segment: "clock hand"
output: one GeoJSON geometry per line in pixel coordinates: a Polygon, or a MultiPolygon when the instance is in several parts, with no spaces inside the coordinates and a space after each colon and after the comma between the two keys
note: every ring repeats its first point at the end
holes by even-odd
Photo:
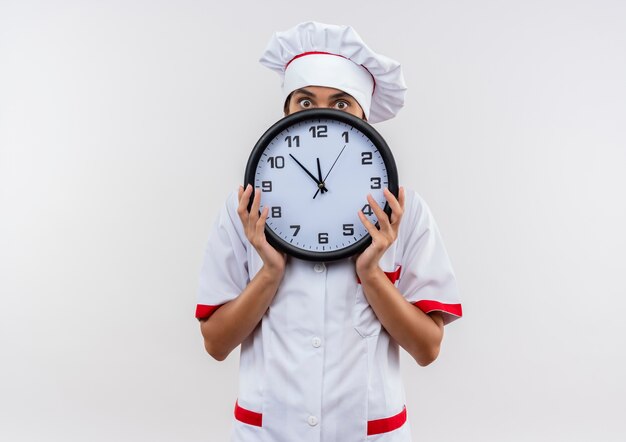
{"type": "Polygon", "coordinates": [[[317,164],[318,177],[318,181],[322,182],[322,176],[320,162],[319,158],[320,157],[316,158],[317,164]]]}
{"type": "MultiPolygon", "coordinates": [[[[317,159],[317,163],[318,179],[324,187],[317,190],[321,190],[322,193],[326,192],[327,190],[325,187],[325,183],[323,182],[320,163],[319,156],[317,159]]],[[[316,197],[318,192],[316,192],[315,196],[312,198],[315,198],[316,197]]]]}
{"type": "MultiPolygon", "coordinates": [[[[345,149],[347,145],[347,143],[341,150],[339,154],[332,165],[328,172],[322,181],[322,183],[325,183],[326,180],[332,170],[345,149]]],[[[319,192],[321,190],[319,189],[318,189],[313,198],[315,198],[319,192]]]]}
{"type": "Polygon", "coordinates": [[[317,179],[312,173],[307,170],[305,166],[300,163],[292,154],[288,154],[306,173],[315,181],[318,186],[318,191],[320,190],[327,191],[327,190],[323,182],[317,179]]]}

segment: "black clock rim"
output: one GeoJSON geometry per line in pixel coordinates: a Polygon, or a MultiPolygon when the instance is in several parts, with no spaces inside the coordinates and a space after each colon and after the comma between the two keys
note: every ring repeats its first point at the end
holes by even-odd
{"type": "MultiPolygon", "coordinates": [[[[352,125],[370,139],[380,153],[387,170],[389,191],[397,198],[399,190],[397,167],[391,150],[382,136],[366,121],[340,110],[330,109],[311,109],[297,112],[282,118],[270,127],[259,139],[252,150],[247,163],[244,175],[244,189],[249,183],[254,188],[255,176],[257,165],[270,142],[281,132],[293,125],[307,120],[324,119],[330,119],[352,125]]],[[[372,242],[371,236],[367,234],[352,245],[338,250],[318,251],[308,251],[294,246],[286,242],[266,225],[265,232],[268,243],[278,250],[299,259],[317,262],[328,262],[348,258],[364,251],[372,242]]],[[[389,218],[392,210],[386,202],[384,210],[389,218]]],[[[254,194],[252,194],[248,208],[249,212],[251,209],[254,194]]]]}

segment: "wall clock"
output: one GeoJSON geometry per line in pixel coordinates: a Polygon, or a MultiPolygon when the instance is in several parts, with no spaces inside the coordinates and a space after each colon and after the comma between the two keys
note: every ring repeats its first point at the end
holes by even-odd
{"type": "Polygon", "coordinates": [[[397,169],[391,151],[382,136],[364,120],[342,111],[324,108],[299,111],[280,120],[267,130],[256,144],[248,160],[244,181],[261,190],[261,211],[266,206],[270,208],[265,230],[267,241],[277,249],[297,258],[312,261],[331,261],[349,257],[363,251],[371,242],[371,238],[356,214],[360,210],[376,225],[378,220],[365,198],[369,192],[389,216],[391,211],[382,191],[386,186],[397,198],[398,192],[397,169]]]}

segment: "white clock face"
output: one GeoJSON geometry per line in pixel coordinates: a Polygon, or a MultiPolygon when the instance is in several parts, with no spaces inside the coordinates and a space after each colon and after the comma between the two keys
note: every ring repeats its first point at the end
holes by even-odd
{"type": "Polygon", "coordinates": [[[358,216],[359,209],[375,224],[377,220],[366,199],[367,193],[371,194],[381,207],[385,207],[386,200],[382,190],[389,185],[388,172],[381,152],[365,134],[349,123],[329,118],[316,118],[301,121],[285,128],[270,140],[256,164],[254,186],[261,189],[261,209],[269,207],[267,226],[282,242],[305,252],[323,254],[348,248],[369,235],[358,216]]]}

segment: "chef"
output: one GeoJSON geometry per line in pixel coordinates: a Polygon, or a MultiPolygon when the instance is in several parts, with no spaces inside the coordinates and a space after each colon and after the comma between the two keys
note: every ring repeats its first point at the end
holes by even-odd
{"type": "MultiPolygon", "coordinates": [[[[391,219],[379,216],[380,230],[373,226],[361,213],[361,220],[372,237],[372,244],[359,256],[327,263],[314,263],[286,256],[269,245],[263,233],[268,210],[259,213],[260,192],[241,187],[230,195],[217,217],[207,241],[200,276],[196,313],[208,354],[223,361],[231,351],[241,344],[239,390],[234,413],[233,441],[296,442],[411,441],[399,361],[399,346],[408,352],[421,367],[437,359],[445,326],[462,315],[456,280],[440,234],[428,205],[416,192],[401,188],[397,199],[388,191],[384,192],[392,211],[391,219]],[[252,193],[256,191],[251,212],[246,211],[252,193]]],[[[285,115],[311,108],[335,108],[358,116],[372,124],[394,117],[403,105],[406,88],[399,63],[372,51],[351,27],[307,22],[273,35],[260,61],[281,76],[285,115]]],[[[372,199],[372,209],[382,210],[372,199]]]]}

